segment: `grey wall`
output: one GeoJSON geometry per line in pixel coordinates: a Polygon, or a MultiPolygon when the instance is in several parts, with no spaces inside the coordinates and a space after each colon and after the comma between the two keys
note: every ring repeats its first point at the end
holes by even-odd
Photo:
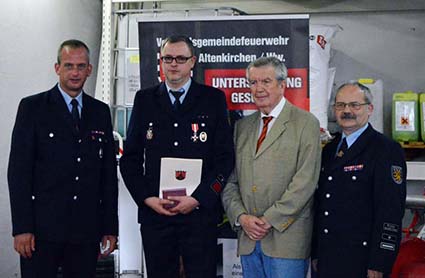
{"type": "Polygon", "coordinates": [[[384,86],[384,133],[391,136],[391,106],[393,93],[411,90],[418,92],[425,92],[425,11],[399,11],[397,12],[370,12],[319,14],[312,14],[310,22],[324,24],[337,24],[344,29],[337,33],[333,41],[333,50],[330,65],[336,67],[335,85],[339,86],[342,82],[354,79],[365,78],[382,79],[384,86]]]}
{"type": "MultiPolygon", "coordinates": [[[[12,0],[2,0],[0,12],[0,126],[1,133],[0,140],[0,209],[0,278],[18,277],[18,257],[13,249],[13,243],[11,232],[10,210],[6,176],[11,134],[18,104],[21,98],[53,87],[57,80],[54,70],[57,48],[62,41],[71,38],[77,38],[86,42],[92,51],[92,62],[96,69],[101,35],[101,26],[102,4],[100,0],[41,0],[37,1],[27,0],[16,1],[12,0]]],[[[89,92],[94,92],[96,70],[84,88],[89,92]]]]}

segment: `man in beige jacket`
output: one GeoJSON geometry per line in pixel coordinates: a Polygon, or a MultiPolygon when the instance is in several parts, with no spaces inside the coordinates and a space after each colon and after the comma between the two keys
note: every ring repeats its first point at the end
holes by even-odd
{"type": "Polygon", "coordinates": [[[237,122],[234,135],[236,155],[236,165],[222,194],[222,201],[231,225],[238,233],[238,253],[241,257],[244,277],[251,278],[269,278],[273,277],[296,278],[305,277],[308,267],[313,220],[312,208],[313,196],[318,180],[320,164],[320,152],[319,123],[313,115],[292,105],[284,97],[287,74],[286,66],[275,57],[262,57],[251,63],[246,72],[252,95],[259,111],[237,122]]]}

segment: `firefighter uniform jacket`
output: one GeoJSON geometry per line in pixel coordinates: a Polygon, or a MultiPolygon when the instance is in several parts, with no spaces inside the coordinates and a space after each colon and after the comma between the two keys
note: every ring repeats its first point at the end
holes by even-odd
{"type": "Polygon", "coordinates": [[[203,159],[201,181],[197,188],[192,195],[200,204],[198,212],[203,213],[205,220],[210,221],[219,221],[222,215],[220,208],[220,194],[227,178],[233,167],[234,160],[232,135],[228,121],[225,97],[223,93],[217,89],[199,84],[192,80],[191,85],[184,100],[178,112],[173,111],[170,99],[164,83],[139,92],[136,95],[124,149],[124,154],[120,161],[120,169],[126,185],[139,208],[139,223],[145,223],[160,222],[167,223],[176,219],[187,219],[182,214],[173,217],[161,216],[144,204],[144,200],[149,197],[159,196],[160,168],[161,157],[168,157],[198,159],[203,159]]]}
{"type": "Polygon", "coordinates": [[[370,124],[367,128],[351,146],[342,157],[336,157],[337,146],[341,139],[341,135],[337,136],[332,142],[326,145],[322,153],[322,164],[316,201],[316,212],[313,257],[318,258],[318,273],[320,278],[352,278],[366,277],[368,269],[379,271],[387,274],[390,273],[399,248],[406,193],[406,165],[403,152],[399,144],[389,139],[372,128],[370,124]]]}
{"type": "Polygon", "coordinates": [[[75,129],[71,115],[57,86],[48,91],[24,98],[20,103],[13,132],[8,172],[8,177],[13,227],[13,235],[25,233],[33,233],[37,239],[55,242],[66,242],[81,243],[98,241],[102,235],[118,235],[116,161],[109,108],[103,103],[83,93],[83,104],[79,131],[75,129]]]}

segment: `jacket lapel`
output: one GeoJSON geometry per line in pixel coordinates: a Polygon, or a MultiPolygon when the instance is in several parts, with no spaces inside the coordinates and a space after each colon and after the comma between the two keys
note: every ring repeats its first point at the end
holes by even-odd
{"type": "Polygon", "coordinates": [[[58,119],[62,119],[74,135],[78,135],[73,125],[72,115],[71,114],[68,109],[67,105],[59,90],[57,86],[55,86],[51,91],[52,111],[53,109],[54,113],[58,115],[58,119]]]}
{"type": "Polygon", "coordinates": [[[83,107],[81,112],[80,129],[80,134],[84,134],[90,125],[90,123],[94,117],[93,113],[95,113],[93,108],[92,107],[92,100],[87,94],[83,92],[83,107]]]}
{"type": "Polygon", "coordinates": [[[201,94],[200,89],[198,84],[192,80],[191,85],[184,100],[180,109],[181,114],[182,113],[185,113],[191,109],[198,103],[197,100],[201,94]]]}
{"type": "Polygon", "coordinates": [[[155,100],[160,108],[160,109],[166,113],[175,117],[175,112],[173,111],[172,104],[169,97],[166,86],[164,82],[162,82],[158,87],[158,88],[155,92],[155,100]]]}
{"type": "MultiPolygon", "coordinates": [[[[275,121],[272,127],[266,136],[265,139],[261,145],[260,148],[256,154],[256,158],[260,155],[272,145],[282,134],[286,129],[286,123],[290,120],[291,114],[293,108],[289,101],[286,101],[284,106],[281,112],[275,121]]],[[[259,124],[260,118],[259,120],[258,118],[258,126],[259,124]]],[[[257,127],[257,132],[259,129],[259,127],[257,127]]],[[[255,148],[256,146],[256,141],[255,143],[255,148]]]]}

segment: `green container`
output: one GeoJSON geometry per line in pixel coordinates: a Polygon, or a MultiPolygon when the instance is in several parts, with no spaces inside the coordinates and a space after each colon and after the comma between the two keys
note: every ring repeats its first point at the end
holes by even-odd
{"type": "Polygon", "coordinates": [[[417,141],[419,140],[419,128],[418,105],[418,95],[412,91],[407,91],[403,93],[394,93],[393,97],[392,110],[392,136],[394,140],[402,142],[417,141]]]}
{"type": "Polygon", "coordinates": [[[425,93],[421,93],[419,94],[419,98],[420,122],[420,129],[422,141],[425,141],[425,114],[424,116],[425,110],[425,93]]]}

